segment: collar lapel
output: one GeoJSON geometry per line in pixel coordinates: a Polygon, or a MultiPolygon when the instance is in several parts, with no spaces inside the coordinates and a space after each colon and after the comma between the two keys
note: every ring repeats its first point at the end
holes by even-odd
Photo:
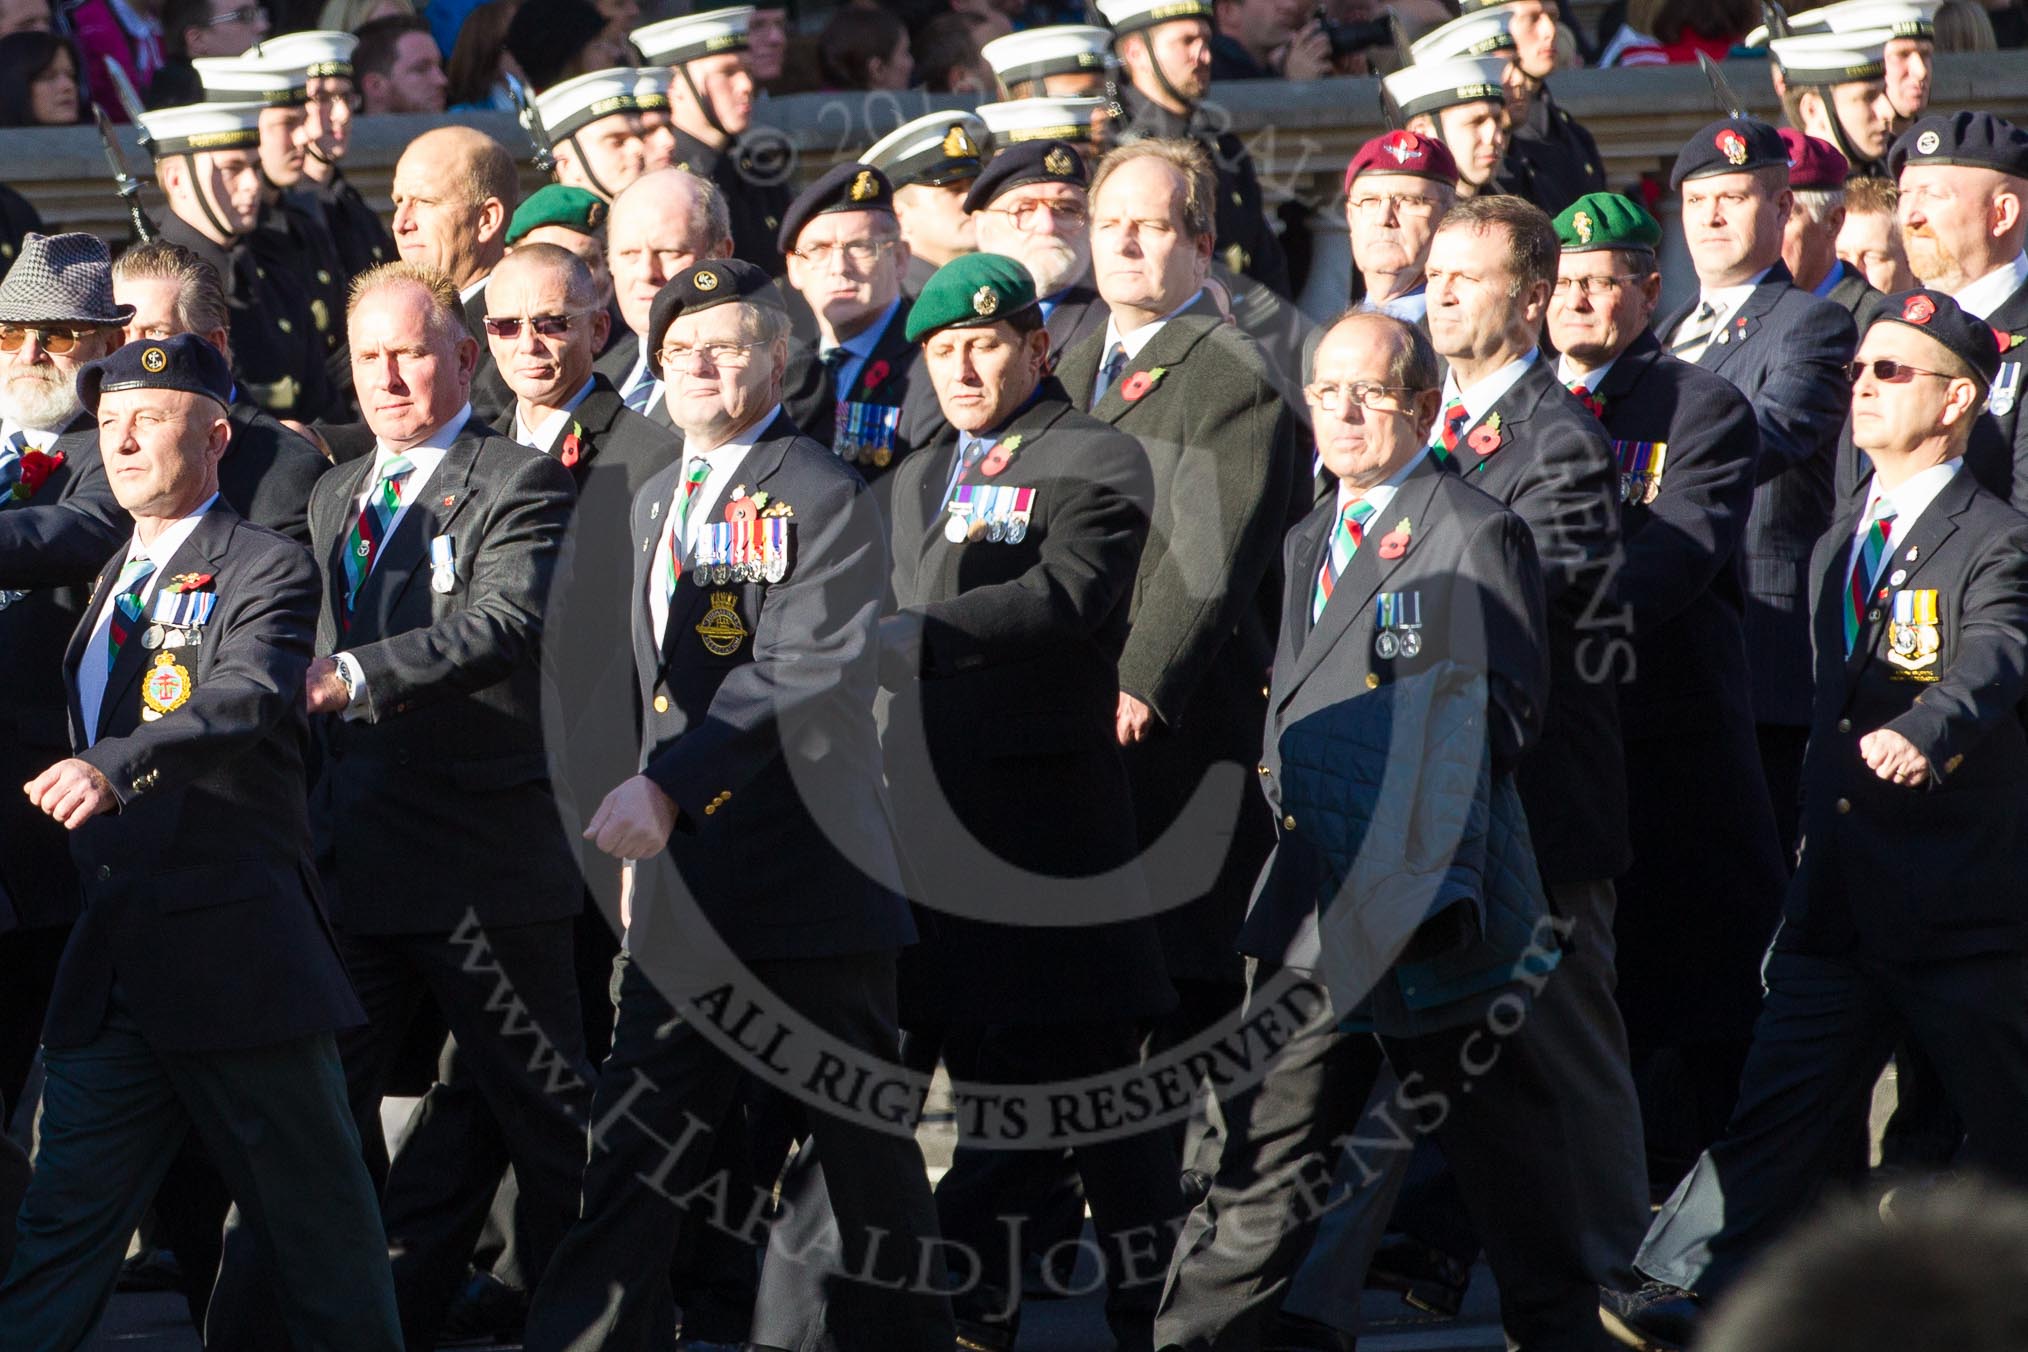
{"type": "MultiPolygon", "coordinates": [[[[1207,294],[1164,324],[1159,332],[1123,368],[1118,379],[1109,387],[1092,412],[1095,416],[1115,425],[1129,411],[1141,403],[1164,394],[1174,396],[1173,389],[1165,390],[1160,382],[1145,392],[1140,400],[1128,401],[1121,392],[1134,375],[1181,362],[1198,341],[1224,320],[1207,294]]],[[[1101,350],[1099,360],[1103,364],[1104,354],[1101,350]]],[[[1095,367],[1092,382],[1097,380],[1095,367]]]]}
{"type": "MultiPolygon", "coordinates": [[[[446,531],[470,500],[469,476],[483,440],[468,427],[455,438],[433,476],[406,510],[376,559],[372,570],[363,583],[353,610],[354,615],[386,616],[399,604],[417,572],[429,561],[429,542],[446,531]]],[[[465,566],[470,560],[459,559],[459,566],[465,566]]],[[[338,580],[343,586],[342,568],[338,580]]]]}
{"type": "MultiPolygon", "coordinates": [[[[97,737],[107,736],[116,711],[126,701],[139,698],[133,691],[143,673],[163,650],[148,650],[140,639],[149,624],[154,602],[182,573],[216,572],[235,522],[234,514],[220,502],[208,511],[156,578],[154,591],[135,631],[124,644],[108,676],[107,687],[99,708],[97,737]]],[[[188,667],[196,666],[204,650],[174,650],[178,662],[188,667]]],[[[111,586],[119,571],[116,565],[104,585],[111,586]]],[[[124,549],[115,558],[124,563],[124,549]]]]}
{"type": "Polygon", "coordinates": [[[1614,362],[1605,379],[1593,393],[1604,403],[1609,414],[1614,402],[1629,394],[1661,357],[1661,346],[1651,330],[1640,335],[1614,362]]]}

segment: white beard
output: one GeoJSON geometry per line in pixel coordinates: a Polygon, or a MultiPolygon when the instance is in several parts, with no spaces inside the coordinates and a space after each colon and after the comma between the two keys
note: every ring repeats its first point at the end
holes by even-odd
{"type": "Polygon", "coordinates": [[[1046,246],[1031,244],[1021,261],[1028,267],[1035,280],[1038,298],[1046,298],[1059,292],[1083,275],[1090,267],[1088,257],[1080,257],[1076,251],[1067,245],[1057,244],[1046,246]]]}
{"type": "Polygon", "coordinates": [[[56,431],[68,425],[83,409],[73,381],[54,369],[31,368],[27,371],[9,372],[0,382],[0,416],[13,424],[41,431],[56,431]]]}

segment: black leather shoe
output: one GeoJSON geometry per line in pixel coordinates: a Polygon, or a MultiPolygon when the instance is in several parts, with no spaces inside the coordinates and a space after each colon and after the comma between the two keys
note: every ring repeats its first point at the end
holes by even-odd
{"type": "Polygon", "coordinates": [[[1261,1352],[1355,1352],[1357,1343],[1356,1336],[1319,1322],[1281,1311],[1261,1347],[1261,1352]]]}
{"type": "Polygon", "coordinates": [[[528,1294],[502,1282],[488,1272],[475,1272],[446,1312],[438,1337],[439,1346],[487,1346],[497,1342],[518,1343],[525,1325],[529,1306],[528,1294]]]}
{"type": "Polygon", "coordinates": [[[1660,1281],[1649,1281],[1631,1293],[1601,1288],[1600,1318],[1607,1331],[1623,1345],[1646,1352],[1680,1352],[1694,1340],[1702,1315],[1702,1307],[1694,1293],[1660,1281]]]}
{"type": "Polygon", "coordinates": [[[1368,1288],[1399,1292],[1409,1306],[1445,1318],[1457,1318],[1470,1282],[1470,1268],[1444,1252],[1406,1235],[1392,1235],[1383,1241],[1370,1263],[1365,1283],[1368,1288]]]}

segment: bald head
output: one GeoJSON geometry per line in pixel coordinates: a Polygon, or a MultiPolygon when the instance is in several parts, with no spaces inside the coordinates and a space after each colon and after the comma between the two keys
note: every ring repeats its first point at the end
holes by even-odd
{"type": "Polygon", "coordinates": [[[488,285],[489,304],[501,288],[518,286],[524,283],[555,283],[560,289],[560,297],[571,310],[591,310],[600,304],[599,291],[591,272],[582,259],[567,249],[552,243],[523,243],[510,252],[490,274],[488,285]]]}
{"type": "Polygon", "coordinates": [[[442,271],[461,291],[487,275],[504,254],[507,225],[519,195],[516,165],[506,149],[486,135],[469,127],[454,126],[434,129],[413,140],[398,161],[393,178],[394,232],[402,259],[442,271]]]}
{"type": "Polygon", "coordinates": [[[637,335],[645,333],[656,292],[674,275],[708,258],[729,256],[731,249],[731,229],[725,198],[713,184],[685,170],[669,168],[642,175],[615,198],[606,226],[608,256],[615,292],[624,320],[637,335]]]}

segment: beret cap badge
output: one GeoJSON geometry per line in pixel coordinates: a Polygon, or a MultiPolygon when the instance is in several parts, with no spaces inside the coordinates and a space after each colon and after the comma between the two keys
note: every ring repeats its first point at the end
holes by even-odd
{"type": "Polygon", "coordinates": [[[697,290],[707,292],[715,290],[719,283],[719,279],[714,272],[707,270],[699,270],[694,276],[694,284],[697,290]]]}
{"type": "Polygon", "coordinates": [[[1738,165],[1745,164],[1749,156],[1748,146],[1743,136],[1735,130],[1729,127],[1720,131],[1715,138],[1715,144],[1731,164],[1738,165]]]}
{"type": "Polygon", "coordinates": [[[1591,217],[1586,213],[1580,211],[1572,218],[1572,225],[1580,241],[1587,244],[1591,242],[1593,231],[1593,223],[1591,217]]]}
{"type": "Polygon", "coordinates": [[[990,286],[982,286],[975,291],[972,300],[974,312],[981,316],[992,316],[999,307],[999,296],[990,286]]]}
{"type": "Polygon", "coordinates": [[[1917,153],[1930,154],[1935,152],[1940,144],[1940,135],[1934,130],[1926,130],[1918,138],[1916,144],[1917,153]]]}
{"type": "Polygon", "coordinates": [[[1056,175],[1068,175],[1073,171],[1073,165],[1070,154],[1060,146],[1049,151],[1044,160],[1043,167],[1048,173],[1056,175]]]}
{"type": "Polygon", "coordinates": [[[1923,295],[1912,295],[1905,301],[1901,316],[1904,321],[1917,325],[1927,325],[1936,313],[1935,304],[1923,295]]]}
{"type": "Polygon", "coordinates": [[[159,374],[166,368],[167,362],[166,353],[159,347],[151,346],[144,351],[141,357],[141,364],[144,370],[151,374],[159,374]]]}
{"type": "Polygon", "coordinates": [[[862,169],[856,176],[849,191],[850,199],[855,202],[869,201],[879,196],[879,187],[871,171],[862,169]]]}

